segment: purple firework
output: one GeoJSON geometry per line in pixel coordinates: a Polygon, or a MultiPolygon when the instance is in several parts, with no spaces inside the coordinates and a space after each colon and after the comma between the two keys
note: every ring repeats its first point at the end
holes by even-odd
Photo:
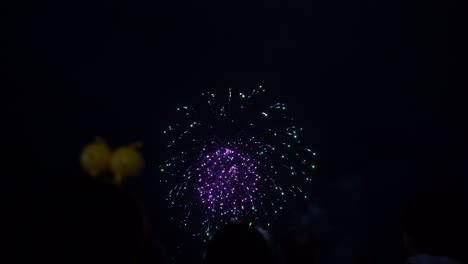
{"type": "Polygon", "coordinates": [[[315,167],[315,152],[304,147],[300,139],[302,128],[296,126],[292,117],[288,115],[285,104],[281,103],[268,104],[258,99],[259,95],[264,93],[265,89],[260,86],[248,94],[240,93],[236,97],[230,88],[225,100],[218,101],[214,93],[203,93],[207,104],[193,107],[185,106],[176,109],[181,115],[179,121],[169,126],[163,133],[168,139],[167,151],[169,158],[159,167],[164,176],[161,180],[169,189],[167,199],[172,207],[178,211],[172,218],[180,219],[180,227],[201,225],[200,230],[193,235],[211,236],[212,232],[232,221],[243,221],[268,227],[278,214],[287,207],[288,197],[308,198],[301,187],[310,181],[315,167]]]}
{"type": "Polygon", "coordinates": [[[196,169],[198,178],[198,183],[196,188],[203,204],[217,217],[223,217],[229,220],[233,219],[237,219],[250,211],[250,207],[254,206],[259,194],[258,183],[264,180],[258,172],[259,164],[254,160],[245,154],[234,151],[228,148],[222,148],[209,155],[206,156],[200,166],[196,169]]]}

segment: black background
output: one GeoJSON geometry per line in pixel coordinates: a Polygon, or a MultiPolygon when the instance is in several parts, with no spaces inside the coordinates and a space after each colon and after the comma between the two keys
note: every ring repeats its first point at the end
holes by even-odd
{"type": "MultiPolygon", "coordinates": [[[[191,102],[194,96],[208,89],[224,93],[228,87],[247,90],[261,84],[288,106],[307,133],[305,141],[319,152],[318,171],[313,203],[326,212],[340,256],[355,255],[372,255],[385,264],[401,260],[403,252],[399,230],[399,209],[408,195],[419,189],[430,189],[462,193],[466,183],[466,132],[463,128],[462,100],[455,100],[450,91],[451,70],[456,60],[449,39],[449,4],[424,2],[359,0],[303,1],[95,1],[61,1],[11,2],[2,11],[2,103],[6,108],[2,127],[7,158],[1,186],[7,205],[3,211],[2,238],[13,242],[28,205],[34,196],[67,177],[82,177],[78,164],[79,150],[97,135],[104,136],[113,147],[139,140],[143,141],[146,166],[143,175],[126,186],[150,209],[156,232],[170,241],[170,230],[163,228],[168,218],[158,182],[157,167],[165,150],[160,138],[161,129],[171,120],[175,106],[191,102]]],[[[284,218],[296,218],[308,209],[295,208],[284,218]]],[[[7,251],[14,247],[10,242],[7,251]]]]}

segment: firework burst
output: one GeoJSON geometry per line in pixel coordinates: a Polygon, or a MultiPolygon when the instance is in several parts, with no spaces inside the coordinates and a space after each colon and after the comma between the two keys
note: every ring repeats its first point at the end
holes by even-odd
{"type": "Polygon", "coordinates": [[[301,187],[310,181],[314,170],[315,152],[303,146],[300,137],[302,129],[294,125],[294,119],[287,113],[285,103],[268,104],[263,86],[259,86],[248,94],[241,93],[234,94],[231,88],[224,97],[217,98],[214,93],[203,93],[202,105],[190,107],[186,106],[176,108],[180,115],[179,121],[162,132],[168,140],[167,151],[169,158],[159,167],[164,176],[161,180],[169,189],[167,198],[171,207],[177,210],[181,228],[194,225],[201,225],[200,231],[193,234],[208,236],[220,227],[233,221],[243,221],[268,227],[278,214],[287,207],[289,197],[308,198],[301,187]]]}

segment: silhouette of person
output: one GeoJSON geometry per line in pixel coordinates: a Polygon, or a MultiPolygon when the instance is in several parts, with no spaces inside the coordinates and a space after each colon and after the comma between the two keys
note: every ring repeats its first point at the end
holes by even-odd
{"type": "Polygon", "coordinates": [[[137,203],[122,190],[113,186],[86,178],[65,184],[38,199],[34,208],[21,235],[15,260],[16,263],[117,263],[127,264],[134,263],[161,263],[163,260],[161,247],[156,248],[149,235],[148,226],[137,203]]]}
{"type": "Polygon", "coordinates": [[[466,213],[463,203],[460,197],[455,197],[443,192],[422,192],[415,193],[415,197],[411,199],[405,211],[403,224],[404,228],[404,240],[409,256],[407,263],[413,264],[436,263],[457,263],[463,260],[466,249],[466,221],[464,220],[466,213]]]}
{"type": "Polygon", "coordinates": [[[205,264],[213,264],[218,263],[235,264],[254,264],[273,263],[273,254],[267,240],[259,231],[254,228],[242,223],[236,223],[224,227],[217,232],[208,244],[204,261],[205,264]]]}

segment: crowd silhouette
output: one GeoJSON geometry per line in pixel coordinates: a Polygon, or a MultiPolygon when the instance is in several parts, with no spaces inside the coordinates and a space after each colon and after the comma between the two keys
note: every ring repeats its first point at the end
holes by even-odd
{"type": "MultiPolygon", "coordinates": [[[[146,263],[170,263],[164,246],[164,242],[153,236],[150,230],[165,227],[151,227],[149,220],[138,203],[121,188],[90,179],[82,179],[81,181],[65,184],[37,198],[18,239],[15,255],[15,263],[112,263],[133,264],[146,263]]],[[[448,200],[434,193],[418,194],[409,200],[402,216],[402,232],[401,237],[407,252],[407,264],[452,264],[467,263],[467,238],[465,208],[460,199],[448,200]]],[[[200,254],[203,263],[208,264],[224,263],[228,264],[291,263],[322,263],[321,254],[324,246],[321,238],[318,234],[306,230],[294,229],[275,241],[259,228],[242,223],[232,223],[217,231],[200,254]]],[[[376,263],[366,256],[350,263],[376,263]]]]}

